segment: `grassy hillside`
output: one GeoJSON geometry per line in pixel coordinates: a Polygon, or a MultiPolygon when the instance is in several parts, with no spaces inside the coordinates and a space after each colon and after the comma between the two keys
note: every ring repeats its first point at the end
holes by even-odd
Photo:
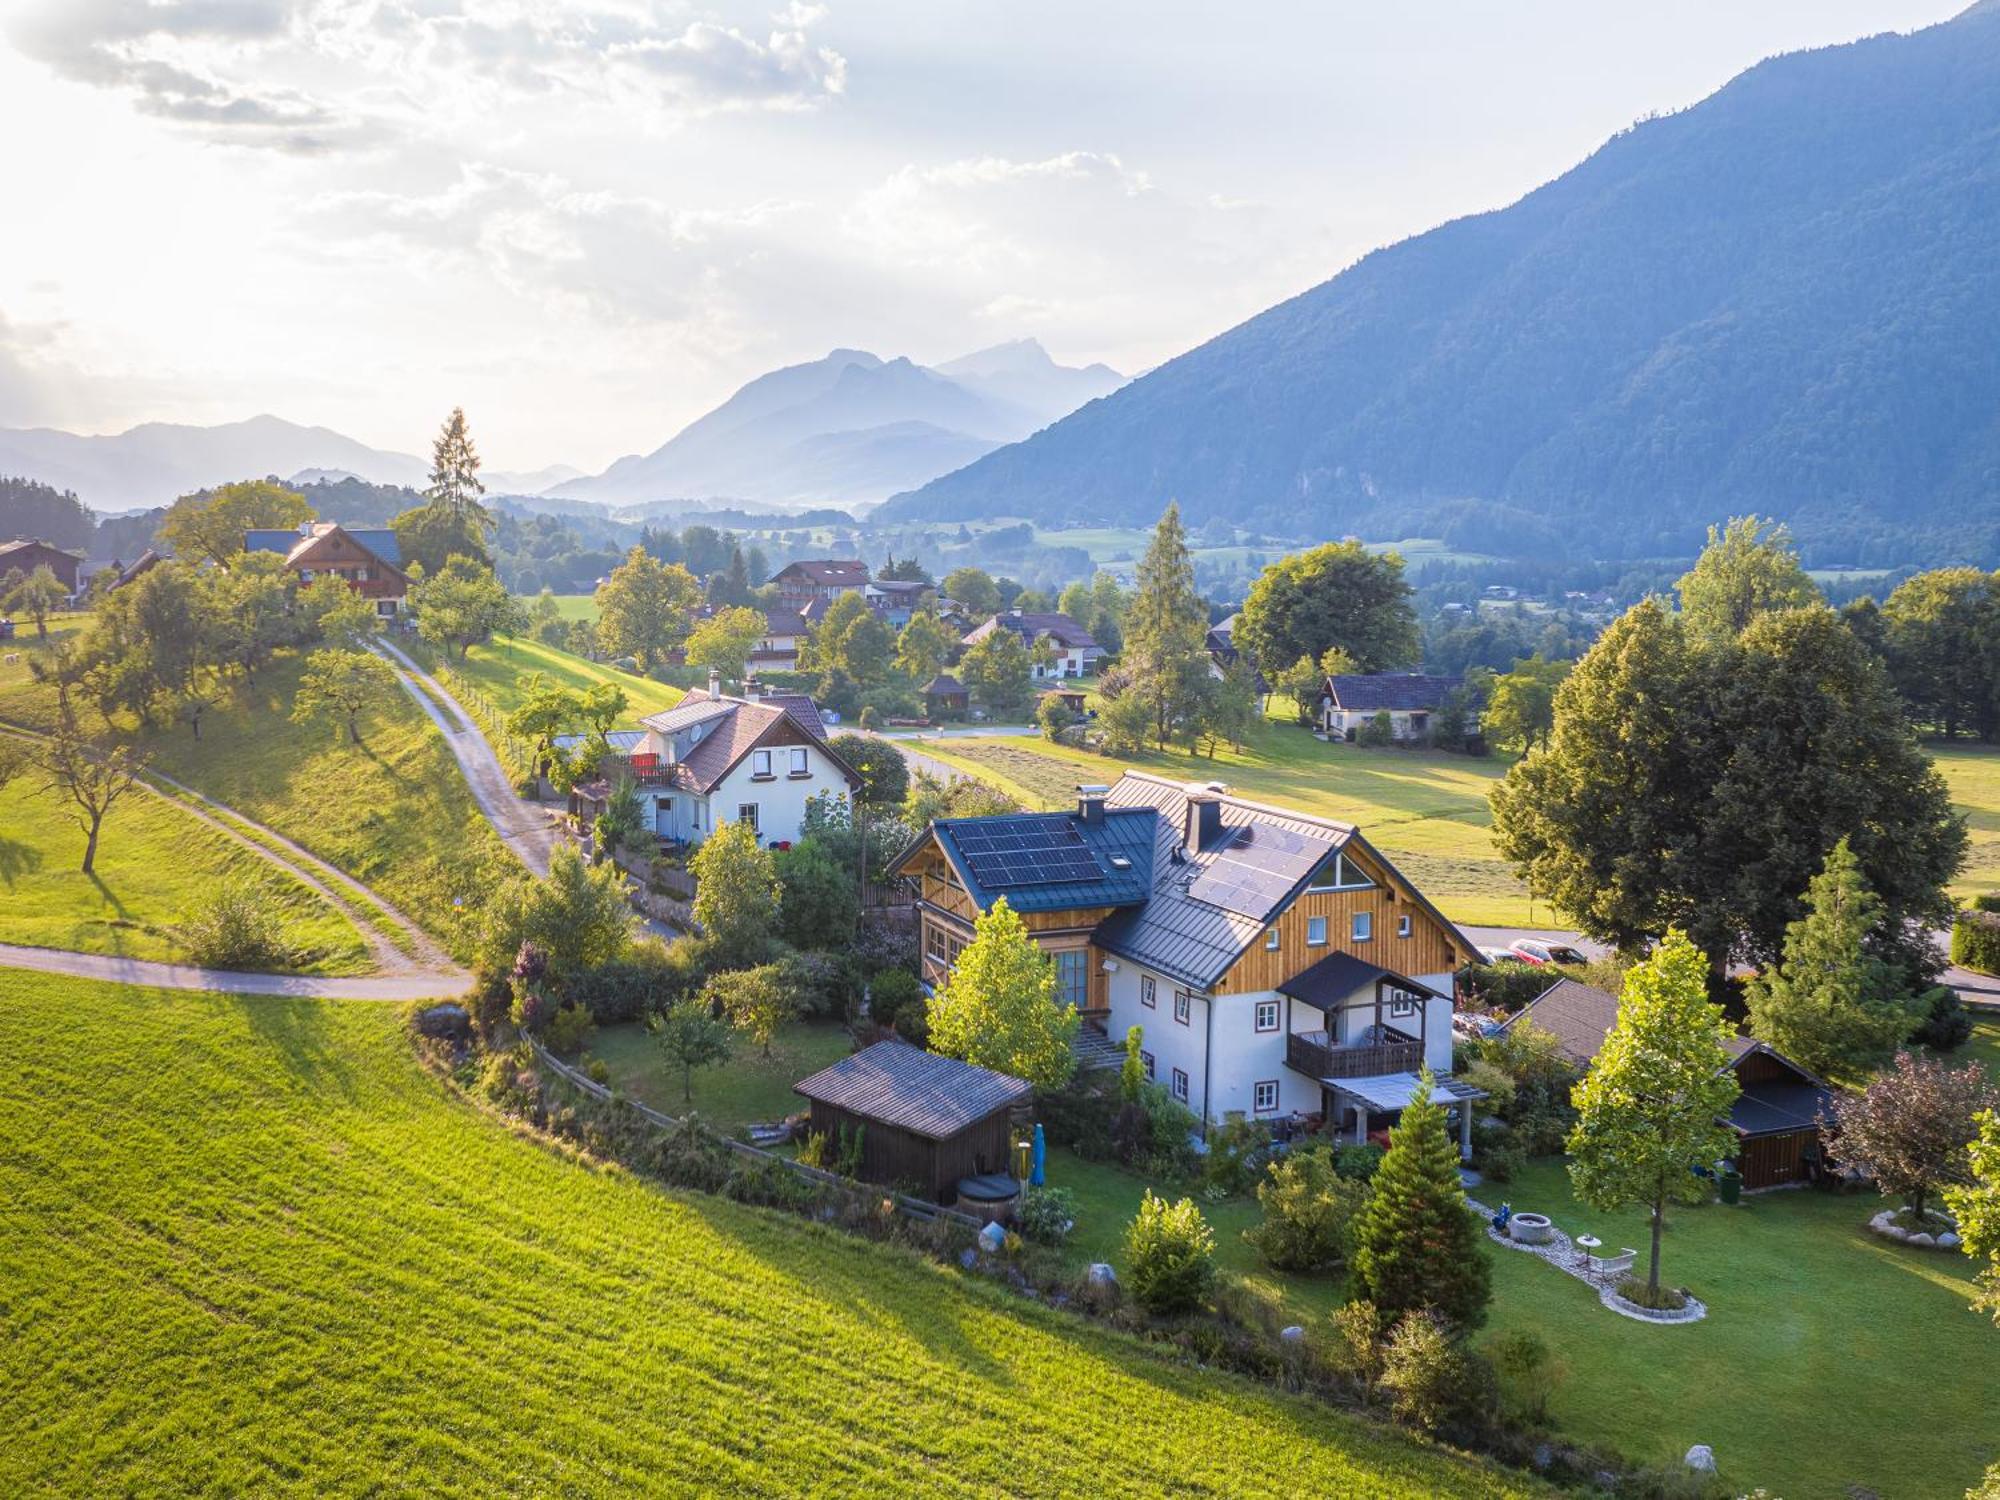
{"type": "Polygon", "coordinates": [[[455,1102],[410,1060],[388,1007],[160,994],[0,974],[0,1045],[21,1082],[0,1094],[0,1193],[13,1211],[0,1241],[0,1377],[10,1408],[0,1479],[8,1493],[389,1494],[417,1484],[430,1495],[692,1493],[1505,1496],[1533,1491],[1526,1482],[1433,1453],[1335,1413],[1171,1363],[1130,1342],[895,1252],[720,1201],[672,1197],[619,1173],[578,1166],[455,1102]]]}
{"type": "Polygon", "coordinates": [[[524,683],[534,672],[541,672],[551,680],[582,691],[604,681],[617,685],[628,697],[628,717],[632,720],[675,706],[684,695],[680,689],[525,638],[504,638],[473,648],[463,661],[453,657],[448,664],[452,672],[468,681],[504,715],[526,698],[524,683]]]}
{"type": "MultiPolygon", "coordinates": [[[[558,608],[561,618],[567,621],[586,620],[594,622],[598,617],[599,608],[594,594],[553,594],[552,597],[558,608]]],[[[523,595],[519,598],[524,605],[533,606],[539,595],[523,595]]]]}
{"type": "MultiPolygon", "coordinates": [[[[472,911],[500,877],[517,868],[473,803],[451,753],[415,704],[398,689],[363,719],[364,745],[357,749],[324,724],[296,725],[289,716],[302,662],[288,655],[264,668],[252,684],[234,682],[229,696],[206,716],[200,742],[183,727],[120,723],[117,730],[147,749],[155,768],[271,827],[374,888],[441,937],[450,938],[454,911],[472,911]]],[[[25,661],[0,674],[0,718],[40,726],[53,721],[53,696],[27,678],[25,661]]]]}
{"type": "Polygon", "coordinates": [[[1954,805],[1967,818],[1970,840],[1965,863],[1951,890],[1960,897],[2000,889],[2000,746],[1931,745],[1931,751],[1951,790],[1954,805]]]}
{"type": "Polygon", "coordinates": [[[1114,780],[1128,766],[1182,779],[1221,779],[1242,795],[1356,823],[1449,916],[1468,923],[1517,924],[1551,920],[1547,905],[1533,904],[1491,845],[1487,792],[1511,761],[1505,755],[1481,759],[1439,753],[1374,750],[1324,744],[1294,725],[1265,724],[1252,733],[1241,756],[1221,747],[1213,760],[1176,751],[1115,758],[1059,747],[1033,737],[991,737],[922,742],[921,751],[1001,785],[1030,806],[1054,807],[1073,801],[1078,782],[1114,780]]]}
{"type": "Polygon", "coordinates": [[[25,775],[0,789],[0,942],[173,962],[188,957],[174,930],[202,895],[225,877],[252,881],[265,907],[276,912],[297,955],[299,972],[346,974],[369,968],[366,945],[346,917],[323,898],[165,800],[136,790],[115,805],[105,821],[93,876],[80,871],[85,834],[31,776],[25,775]]]}

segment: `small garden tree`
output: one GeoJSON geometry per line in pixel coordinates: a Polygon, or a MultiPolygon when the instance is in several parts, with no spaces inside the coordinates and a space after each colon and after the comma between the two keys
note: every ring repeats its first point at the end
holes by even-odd
{"type": "Polygon", "coordinates": [[[416,613],[418,633],[428,643],[443,651],[454,647],[463,659],[472,644],[482,643],[495,634],[525,634],[528,625],[525,609],[511,596],[488,567],[465,556],[453,555],[436,571],[409,588],[409,603],[416,613]]]}
{"type": "Polygon", "coordinates": [[[1353,1265],[1356,1290],[1391,1317],[1431,1308],[1457,1327],[1471,1327],[1481,1322],[1490,1296],[1489,1267],[1460,1181],[1458,1153],[1446,1130],[1444,1108],[1431,1100],[1432,1077],[1427,1068],[1420,1076],[1418,1090],[1391,1134],[1390,1147],[1372,1181],[1373,1191],[1356,1227],[1353,1265]]]}
{"type": "Polygon", "coordinates": [[[310,653],[295,692],[291,719],[300,724],[323,718],[344,725],[350,744],[362,745],[358,717],[370,707],[381,704],[398,690],[396,675],[384,661],[367,651],[327,648],[310,653]]]}
{"type": "Polygon", "coordinates": [[[712,616],[696,625],[686,641],[685,657],[690,666],[715,668],[725,679],[739,681],[744,677],[750,656],[765,634],[766,620],[760,612],[740,605],[718,609],[712,616]]]}
{"type": "Polygon", "coordinates": [[[512,964],[525,943],[540,955],[537,974],[558,990],[585,973],[624,955],[630,941],[631,913],[626,903],[623,879],[612,865],[590,867],[574,843],[557,843],[546,878],[519,880],[497,893],[487,906],[479,949],[482,969],[495,974],[512,964]]]}
{"type": "Polygon", "coordinates": [[[679,1003],[648,1023],[649,1029],[669,1066],[680,1072],[683,1080],[684,1104],[692,1103],[692,1076],[697,1069],[721,1065],[728,1060],[731,1050],[729,1028],[714,1017],[706,1003],[679,1003]]]}
{"type": "Polygon", "coordinates": [[[1017,1076],[1043,1089],[1058,1089],[1072,1077],[1076,1063],[1070,1046],[1080,1023],[1074,1005],[1057,1005],[1054,963],[1031,939],[1019,916],[1002,896],[975,924],[975,936],[929,1004],[928,1021],[931,1051],[1017,1076]]]}
{"type": "Polygon", "coordinates": [[[766,964],[754,968],[723,972],[710,978],[704,992],[705,999],[719,1008],[731,1024],[748,1035],[766,1058],[771,1055],[771,1045],[778,1031],[802,1012],[802,997],[788,978],[783,964],[766,964]]]}
{"type": "Polygon", "coordinates": [[[1893,1066],[1857,1093],[1836,1096],[1833,1102],[1829,1147],[1842,1162],[1865,1169],[1882,1192],[1903,1197],[1920,1228],[1928,1205],[1945,1187],[1963,1187],[1972,1181],[1971,1143],[1978,1137],[1977,1114],[2000,1105],[2000,1097],[1977,1061],[1954,1071],[1936,1059],[1915,1057],[1906,1052],[1897,1054],[1893,1066]]]}
{"type": "Polygon", "coordinates": [[[38,638],[47,639],[47,619],[60,608],[68,593],[46,564],[35,569],[0,597],[0,608],[26,614],[35,625],[38,638]]]}
{"type": "Polygon", "coordinates": [[[1331,1149],[1323,1146],[1293,1152],[1271,1165],[1256,1194],[1263,1211],[1263,1221],[1244,1236],[1270,1265],[1281,1270],[1310,1272],[1331,1269],[1346,1260],[1351,1250],[1355,1220],[1370,1196],[1369,1184],[1338,1176],[1331,1149]]]}
{"type": "Polygon", "coordinates": [[[1133,1294],[1141,1305],[1160,1313],[1184,1313],[1198,1308],[1214,1284],[1214,1234],[1192,1199],[1184,1198],[1173,1204],[1147,1190],[1137,1213],[1126,1230],[1124,1245],[1127,1273],[1133,1294]]]}
{"type": "Polygon", "coordinates": [[[1734,1137],[1722,1122],[1739,1091],[1723,1042],[1729,1034],[1720,1009],[1706,1000],[1707,959],[1683,934],[1674,929],[1651,957],[1628,971],[1615,1023],[1593,1066],[1572,1094],[1580,1116],[1568,1140],[1571,1178],[1580,1199],[1606,1213],[1637,1204],[1648,1208],[1652,1232],[1646,1297],[1655,1304],[1660,1300],[1659,1263],[1665,1208],[1670,1201],[1698,1201],[1707,1189],[1692,1172],[1734,1152],[1734,1137]]]}
{"type": "Polygon", "coordinates": [[[135,787],[146,760],[144,753],[127,746],[108,746],[97,743],[81,732],[65,701],[56,731],[34,749],[31,760],[42,776],[42,788],[70,803],[68,814],[87,837],[80,871],[92,875],[103,822],[113,806],[135,787]]]}
{"type": "Polygon", "coordinates": [[[614,860],[623,847],[638,841],[645,828],[644,805],[637,788],[630,778],[621,777],[608,793],[604,809],[593,826],[595,861],[614,860]]]}
{"type": "Polygon", "coordinates": [[[718,962],[725,966],[750,966],[766,955],[778,930],[782,893],[771,854],[758,847],[755,828],[738,821],[718,826],[690,859],[689,868],[697,882],[692,914],[712,942],[718,962]]]}
{"type": "Polygon", "coordinates": [[[1869,888],[1846,837],[1828,853],[1822,869],[1809,883],[1803,916],[1785,929],[1782,962],[1754,978],[1747,991],[1752,1034],[1812,1071],[1842,1081],[1858,1079],[1884,1063],[1910,1031],[1915,1018],[1903,977],[1890,965],[1868,952],[1866,944],[1882,919],[1881,904],[1869,888]]]}
{"type": "Polygon", "coordinates": [[[1993,1313],[1996,1324],[2000,1324],[2000,1110],[1988,1109],[1977,1116],[1978,1135],[1968,1149],[1969,1183],[1944,1188],[1946,1205],[1957,1220],[1964,1253],[1986,1262],[1980,1273],[1981,1294],[1977,1303],[1993,1313]]]}
{"type": "Polygon", "coordinates": [[[784,938],[801,949],[828,949],[843,946],[852,938],[859,913],[853,873],[840,867],[819,839],[809,839],[775,857],[776,874],[783,890],[780,907],[784,938]]]}

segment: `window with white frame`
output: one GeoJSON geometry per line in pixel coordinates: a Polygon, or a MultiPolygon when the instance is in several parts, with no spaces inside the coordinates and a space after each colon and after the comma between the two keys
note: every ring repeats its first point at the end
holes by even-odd
{"type": "Polygon", "coordinates": [[[1253,1086],[1253,1109],[1255,1113],[1262,1114],[1276,1112],[1280,1106],[1280,1085],[1278,1080],[1257,1081],[1253,1086]]]}
{"type": "Polygon", "coordinates": [[[1172,1070],[1171,1083],[1172,1098],[1185,1104],[1189,1099],[1189,1077],[1185,1071],[1177,1067],[1172,1070]]]}
{"type": "Polygon", "coordinates": [[[1353,913],[1351,925],[1351,939],[1356,943],[1372,941],[1372,914],[1364,911],[1353,913]]]}
{"type": "Polygon", "coordinates": [[[1343,854],[1336,853],[1324,862],[1310,878],[1307,890],[1313,892],[1370,888],[1374,883],[1358,866],[1347,862],[1343,854]]]}
{"type": "Polygon", "coordinates": [[[1267,1033],[1276,1032],[1279,1028],[1279,1004],[1275,1001],[1258,1001],[1254,1009],[1254,1028],[1257,1033],[1267,1033]]]}
{"type": "Polygon", "coordinates": [[[789,751],[789,775],[796,777],[803,777],[810,774],[807,748],[797,747],[789,751]]]}
{"type": "Polygon", "coordinates": [[[740,804],[737,810],[737,821],[746,824],[755,832],[758,828],[758,804],[740,804]]]}
{"type": "Polygon", "coordinates": [[[1264,946],[1267,951],[1277,951],[1280,947],[1280,934],[1278,928],[1274,925],[1267,929],[1264,946]]]}
{"type": "Polygon", "coordinates": [[[1397,927],[1397,937],[1402,938],[1409,938],[1412,934],[1412,917],[1406,913],[1398,916],[1397,927]]]}
{"type": "Polygon", "coordinates": [[[1156,1075],[1155,1057],[1151,1052],[1142,1050],[1140,1054],[1145,1075],[1148,1080],[1153,1080],[1156,1075]]]}
{"type": "Polygon", "coordinates": [[[772,752],[768,750],[757,750],[752,752],[752,775],[757,778],[768,778],[772,776],[772,752]]]}
{"type": "Polygon", "coordinates": [[[1184,1025],[1190,1025],[1192,996],[1188,991],[1178,990],[1174,998],[1174,1018],[1177,1023],[1184,1025]]]}
{"type": "Polygon", "coordinates": [[[1157,1004],[1156,980],[1151,975],[1142,975],[1140,982],[1140,999],[1143,1006],[1150,1008],[1156,1008],[1157,1004]]]}
{"type": "Polygon", "coordinates": [[[1327,943],[1327,918],[1323,916],[1313,916],[1308,918],[1307,929],[1307,946],[1321,946],[1327,943]]]}

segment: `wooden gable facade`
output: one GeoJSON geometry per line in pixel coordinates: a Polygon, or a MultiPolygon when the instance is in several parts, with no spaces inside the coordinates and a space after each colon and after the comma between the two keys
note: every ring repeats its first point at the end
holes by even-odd
{"type": "Polygon", "coordinates": [[[330,527],[303,542],[289,557],[286,565],[307,581],[327,575],[338,576],[363,597],[373,600],[400,600],[407,594],[408,580],[402,571],[377,555],[338,526],[330,527]]]}

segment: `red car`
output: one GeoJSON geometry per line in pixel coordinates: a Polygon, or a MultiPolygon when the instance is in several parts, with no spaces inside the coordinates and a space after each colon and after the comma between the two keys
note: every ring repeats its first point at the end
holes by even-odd
{"type": "Polygon", "coordinates": [[[1537,965],[1583,965],[1589,962],[1587,956],[1574,947],[1563,943],[1523,939],[1512,943],[1510,951],[1523,961],[1537,965]]]}

